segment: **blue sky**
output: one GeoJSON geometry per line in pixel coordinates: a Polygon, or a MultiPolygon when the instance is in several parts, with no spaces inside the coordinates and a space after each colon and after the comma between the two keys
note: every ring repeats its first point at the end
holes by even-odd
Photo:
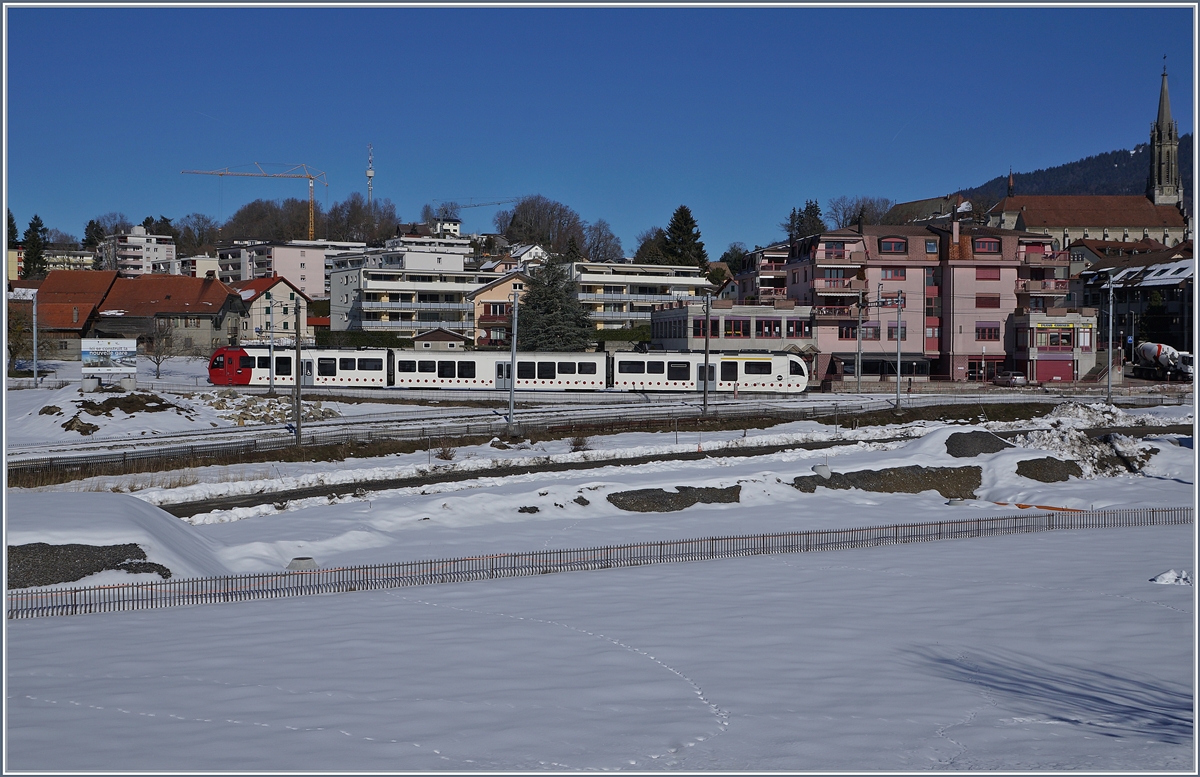
{"type": "MultiPolygon", "coordinates": [[[[1156,113],[1163,54],[1168,56],[1173,113],[1183,134],[1194,129],[1194,20],[1191,8],[773,8],[769,9],[43,8],[7,8],[6,203],[23,229],[35,212],[50,226],[80,236],[88,219],[117,210],[134,220],[199,212],[223,219],[254,198],[306,197],[306,182],[180,175],[183,169],[213,169],[255,162],[305,163],[327,173],[329,204],[365,188],[366,144],[375,146],[375,197],[389,197],[407,220],[433,199],[488,200],[538,193],[569,205],[587,220],[607,219],[631,254],[638,231],[666,224],[677,205],[689,205],[714,260],[731,241],[765,244],[782,236],[777,224],[806,200],[865,194],[903,201],[944,194],[1013,170],[1025,172],[1144,142],[1156,113]]],[[[464,229],[488,232],[496,207],[464,209],[464,229]]]]}

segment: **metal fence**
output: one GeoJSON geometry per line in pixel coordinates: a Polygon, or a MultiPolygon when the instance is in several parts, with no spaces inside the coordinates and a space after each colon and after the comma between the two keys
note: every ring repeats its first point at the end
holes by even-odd
{"type": "Polygon", "coordinates": [[[845,529],[714,537],[560,550],[548,550],[305,571],[292,571],[90,587],[25,589],[8,592],[8,618],[29,618],[228,602],[445,583],[755,555],[837,550],[919,542],[1071,529],[1190,524],[1194,520],[1192,507],[1100,511],[1056,512],[845,529]]]}

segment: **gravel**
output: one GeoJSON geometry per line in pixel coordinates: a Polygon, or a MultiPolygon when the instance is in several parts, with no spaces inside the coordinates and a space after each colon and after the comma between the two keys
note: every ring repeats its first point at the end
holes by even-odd
{"type": "Polygon", "coordinates": [[[171,578],[171,571],[163,565],[146,561],[145,551],[136,544],[100,546],[77,544],[51,545],[44,542],[7,547],[8,576],[7,581],[8,590],[73,582],[104,570],[114,570],[132,573],[156,573],[165,579],[171,578]]]}
{"type": "Polygon", "coordinates": [[[736,485],[725,488],[676,486],[677,494],[660,489],[643,489],[612,493],[607,496],[608,501],[620,509],[637,512],[670,512],[682,510],[697,503],[739,503],[741,485],[736,485]]]}
{"type": "Polygon", "coordinates": [[[828,481],[817,475],[799,476],[794,479],[793,486],[804,493],[815,493],[817,486],[843,490],[855,489],[886,493],[919,493],[930,490],[936,491],[946,498],[975,499],[975,490],[982,485],[982,467],[970,466],[951,468],[908,466],[881,470],[862,470],[845,473],[832,473],[828,481]]]}

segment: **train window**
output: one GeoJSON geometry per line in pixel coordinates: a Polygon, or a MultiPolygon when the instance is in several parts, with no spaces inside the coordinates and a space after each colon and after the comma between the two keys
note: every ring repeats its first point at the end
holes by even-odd
{"type": "Polygon", "coordinates": [[[437,361],[437,374],[439,378],[454,378],[456,375],[455,362],[451,361],[437,361]]]}
{"type": "Polygon", "coordinates": [[[793,360],[789,360],[789,374],[793,376],[800,376],[804,375],[802,365],[797,361],[793,360]]]}
{"type": "Polygon", "coordinates": [[[423,373],[431,373],[436,372],[436,363],[431,360],[420,360],[418,363],[418,372],[423,373]]]}
{"type": "Polygon", "coordinates": [[[457,364],[458,378],[476,378],[476,363],[473,361],[459,361],[457,364]]]}
{"type": "Polygon", "coordinates": [[[361,358],[357,360],[357,368],[361,371],[383,371],[383,358],[361,358]]]}
{"type": "Polygon", "coordinates": [[[292,373],[292,357],[276,357],[275,362],[275,371],[278,376],[290,376],[292,373]]]}
{"type": "Polygon", "coordinates": [[[257,356],[257,367],[261,369],[269,369],[270,365],[270,356],[257,356]]]}
{"type": "Polygon", "coordinates": [[[620,361],[618,367],[618,373],[640,374],[645,372],[645,363],[640,361],[620,361]]]}
{"type": "Polygon", "coordinates": [[[746,375],[766,375],[771,373],[771,361],[748,361],[744,363],[744,371],[746,375]]]}
{"type": "Polygon", "coordinates": [[[534,362],[517,362],[517,379],[534,379],[536,374],[534,362]]]}
{"type": "Polygon", "coordinates": [[[404,373],[413,373],[417,371],[416,360],[399,360],[397,363],[397,371],[404,373]]]}
{"type": "Polygon", "coordinates": [[[538,379],[552,380],[556,378],[556,366],[554,362],[537,362],[537,375],[538,379]]]}
{"type": "Polygon", "coordinates": [[[239,356],[239,369],[245,369],[254,368],[255,364],[255,358],[251,356],[239,356]]]}
{"type": "Polygon", "coordinates": [[[336,365],[336,359],[332,358],[318,358],[317,363],[317,372],[318,376],[336,376],[337,372],[336,365]]]}
{"type": "Polygon", "coordinates": [[[578,364],[578,374],[584,374],[593,375],[597,374],[597,364],[590,362],[584,362],[578,364]]]}
{"type": "Polygon", "coordinates": [[[224,369],[224,356],[220,354],[216,354],[213,359],[211,366],[212,369],[224,369]]]}
{"type": "Polygon", "coordinates": [[[663,374],[665,370],[665,364],[661,361],[651,361],[646,363],[646,372],[650,374],[663,374]]]}
{"type": "Polygon", "coordinates": [[[342,371],[351,371],[355,370],[355,358],[338,358],[338,369],[342,371]]]}
{"type": "Polygon", "coordinates": [[[672,381],[684,381],[689,380],[689,373],[690,371],[688,362],[667,362],[667,380],[672,381]]]}
{"type": "Polygon", "coordinates": [[[720,364],[720,371],[721,375],[720,380],[726,382],[736,382],[738,379],[738,363],[735,361],[722,361],[720,364]]]}
{"type": "Polygon", "coordinates": [[[557,370],[559,374],[570,375],[576,374],[576,364],[573,362],[559,362],[557,365],[557,370]]]}

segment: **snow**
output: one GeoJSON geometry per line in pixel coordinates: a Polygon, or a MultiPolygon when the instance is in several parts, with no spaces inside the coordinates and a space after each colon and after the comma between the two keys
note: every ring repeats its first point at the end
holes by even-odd
{"type": "Polygon", "coordinates": [[[1175,585],[1193,585],[1191,577],[1186,570],[1178,571],[1172,569],[1168,571],[1151,578],[1150,582],[1158,584],[1175,585]]]}
{"type": "MultiPolygon", "coordinates": [[[[278,600],[7,622],[7,768],[15,770],[205,771],[948,770],[1193,770],[1194,590],[1175,570],[1195,570],[1194,525],[1040,533],[821,553],[768,556],[278,600]]],[[[1067,409],[1044,423],[1040,447],[1016,447],[966,460],[947,455],[944,440],[955,432],[1005,429],[997,424],[920,424],[839,431],[813,421],[721,434],[636,433],[592,438],[590,451],[572,452],[566,440],[501,450],[485,445],[459,448],[454,462],[438,462],[425,452],[358,461],[244,465],[191,470],[201,482],[172,488],[168,475],[132,495],[107,492],[134,479],[8,492],[8,542],[137,543],[179,577],[281,570],[295,556],[311,556],[323,567],[717,535],[860,526],[1015,513],[1012,502],[1083,508],[1193,505],[1195,464],[1191,436],[1162,433],[1128,443],[1149,458],[1141,474],[1041,483],[1015,475],[1017,461],[1059,454],[1053,443],[1111,411],[1067,409]],[[983,468],[979,498],[950,506],[940,495],[794,489],[790,482],[821,462],[837,472],[915,465],[983,468]],[[347,494],[177,519],[154,506],[258,487],[345,482],[347,494]],[[741,485],[741,503],[697,505],[675,513],[624,513],[604,498],[617,490],[741,485]],[[353,483],[434,466],[461,468],[466,480],[353,495],[353,483]],[[494,462],[576,461],[591,456],[596,468],[495,478],[485,471],[494,462]],[[721,456],[721,448],[830,438],[857,438],[852,445],[751,456],[721,456]],[[622,465],[616,457],[694,451],[702,443],[710,459],[622,465]]],[[[1129,412],[1104,423],[1166,425],[1191,419],[1192,407],[1129,412]]],[[[111,583],[157,577],[106,571],[84,582],[111,583]]]]}

